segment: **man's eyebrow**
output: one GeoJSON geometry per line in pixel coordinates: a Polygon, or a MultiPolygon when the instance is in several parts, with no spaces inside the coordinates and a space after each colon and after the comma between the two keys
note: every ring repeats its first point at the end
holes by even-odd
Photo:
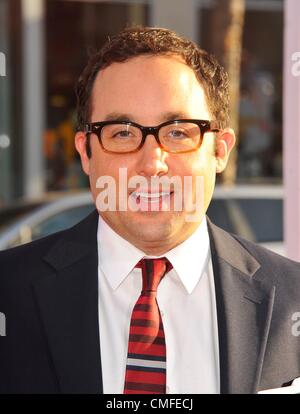
{"type": "Polygon", "coordinates": [[[186,119],[190,118],[186,113],[182,112],[168,112],[163,114],[162,114],[161,118],[161,122],[170,121],[170,120],[179,119],[186,119]]]}
{"type": "MultiPolygon", "coordinates": [[[[137,122],[134,116],[129,114],[124,113],[112,112],[106,116],[104,120],[107,121],[128,121],[137,122]]],[[[161,123],[172,120],[177,119],[182,119],[189,118],[186,113],[182,112],[168,112],[161,114],[159,123],[161,123]]]]}
{"type": "Polygon", "coordinates": [[[107,121],[133,121],[133,117],[129,114],[125,114],[114,112],[107,115],[104,120],[107,121]]]}

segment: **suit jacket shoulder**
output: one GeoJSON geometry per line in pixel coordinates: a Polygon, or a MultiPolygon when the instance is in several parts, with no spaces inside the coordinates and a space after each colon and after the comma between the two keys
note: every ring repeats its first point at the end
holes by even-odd
{"type": "Polygon", "coordinates": [[[5,316],[6,324],[5,336],[0,336],[0,393],[92,393],[101,392],[101,373],[98,316],[97,243],[96,235],[97,231],[98,214],[96,210],[85,219],[71,228],[25,245],[0,252],[0,311],[5,316]]]}
{"type": "MultiPolygon", "coordinates": [[[[300,263],[278,254],[256,243],[252,242],[232,233],[229,233],[210,222],[208,226],[211,237],[212,250],[229,262],[234,263],[239,267],[244,265],[244,269],[247,265],[247,257],[251,257],[265,270],[264,274],[269,280],[272,279],[274,283],[282,281],[286,283],[288,278],[290,282],[292,277],[296,283],[300,282],[300,263]]],[[[264,275],[260,273],[253,276],[254,278],[261,277],[264,275]]]]}
{"type": "Polygon", "coordinates": [[[221,389],[223,393],[255,393],[260,390],[278,388],[290,383],[296,378],[300,377],[300,344],[299,340],[300,330],[299,316],[300,306],[300,264],[280,256],[244,239],[226,232],[208,221],[214,272],[219,334],[221,389]]]}

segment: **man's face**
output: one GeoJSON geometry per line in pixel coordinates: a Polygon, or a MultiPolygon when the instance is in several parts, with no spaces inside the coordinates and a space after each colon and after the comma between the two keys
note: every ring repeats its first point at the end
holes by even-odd
{"type": "MultiPolygon", "coordinates": [[[[92,157],[88,159],[85,148],[86,138],[83,132],[77,133],[75,139],[76,147],[80,154],[84,171],[89,175],[91,189],[95,202],[101,190],[95,186],[100,176],[111,176],[115,181],[118,189],[120,168],[126,169],[128,179],[135,176],[144,177],[150,186],[151,177],[180,177],[184,183],[184,177],[192,177],[192,200],[196,200],[196,177],[199,177],[204,186],[201,192],[201,208],[192,221],[187,221],[187,205],[183,206],[183,211],[174,211],[174,207],[167,211],[133,211],[129,209],[123,211],[99,211],[102,217],[114,231],[147,254],[160,255],[179,244],[192,234],[200,223],[210,202],[214,188],[216,172],[222,171],[225,167],[229,153],[234,143],[233,131],[225,131],[216,138],[215,134],[210,132],[205,134],[201,147],[194,152],[179,154],[166,153],[158,145],[154,136],[148,135],[144,145],[138,152],[126,154],[112,154],[104,152],[99,143],[96,135],[92,133],[90,141],[92,157]]],[[[92,92],[92,107],[91,122],[115,119],[129,120],[145,126],[155,126],[167,120],[181,118],[211,120],[203,90],[193,71],[177,56],[140,56],[121,63],[115,63],[98,73],[92,92]]],[[[127,189],[129,198],[132,189],[127,189]]]]}

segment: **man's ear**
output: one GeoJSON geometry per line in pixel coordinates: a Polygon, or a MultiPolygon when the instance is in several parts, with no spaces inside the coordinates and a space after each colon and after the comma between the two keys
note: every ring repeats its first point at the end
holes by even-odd
{"type": "Polygon", "coordinates": [[[80,156],[83,170],[88,176],[90,172],[90,159],[87,154],[86,149],[87,139],[86,134],[82,131],[80,131],[75,134],[75,146],[80,156]]]}
{"type": "Polygon", "coordinates": [[[235,144],[236,140],[235,134],[232,128],[226,128],[218,133],[216,140],[216,171],[217,173],[221,173],[225,168],[227,164],[230,153],[235,144]]]}

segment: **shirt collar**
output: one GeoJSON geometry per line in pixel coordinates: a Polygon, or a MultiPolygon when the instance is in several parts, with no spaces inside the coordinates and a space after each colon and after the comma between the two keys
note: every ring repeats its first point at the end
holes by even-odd
{"type": "MultiPolygon", "coordinates": [[[[98,230],[97,236],[98,244],[98,248],[99,264],[111,287],[115,290],[131,272],[139,260],[145,257],[150,257],[117,234],[99,215],[98,230]]],[[[203,220],[191,236],[183,242],[163,255],[157,257],[166,257],[171,263],[177,275],[189,294],[193,291],[200,279],[205,267],[210,254],[209,237],[207,227],[206,217],[204,216],[203,220]]]]}
{"type": "Polygon", "coordinates": [[[206,217],[204,216],[200,224],[194,232],[183,242],[168,252],[164,256],[172,263],[173,267],[188,293],[191,294],[198,283],[205,269],[208,259],[210,256],[210,245],[207,227],[206,217]]]}
{"type": "Polygon", "coordinates": [[[99,264],[113,290],[116,289],[129,274],[133,269],[139,260],[141,260],[145,255],[145,253],[137,248],[126,240],[117,234],[99,215],[97,239],[98,243],[98,248],[99,264]]]}

